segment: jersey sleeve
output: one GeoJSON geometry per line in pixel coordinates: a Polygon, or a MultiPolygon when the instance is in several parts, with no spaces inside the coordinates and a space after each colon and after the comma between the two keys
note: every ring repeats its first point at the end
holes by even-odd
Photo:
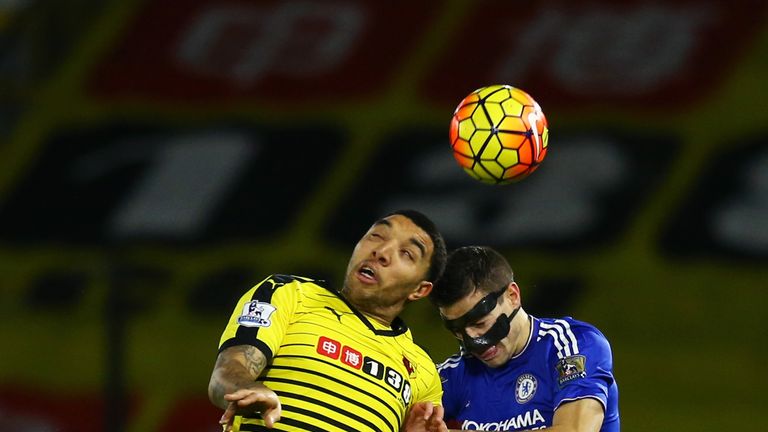
{"type": "Polygon", "coordinates": [[[443,391],[442,404],[444,408],[444,417],[446,421],[456,419],[462,406],[462,401],[464,398],[464,387],[462,377],[464,366],[460,356],[455,355],[440,363],[437,367],[441,382],[443,391]]]}
{"type": "Polygon", "coordinates": [[[596,398],[606,409],[609,389],[614,381],[612,355],[609,343],[603,334],[593,327],[588,325],[571,322],[571,326],[565,325],[566,337],[574,337],[577,343],[573,345],[573,351],[561,357],[555,357],[551,360],[554,377],[559,389],[555,396],[555,410],[564,403],[586,398],[596,398]]]}
{"type": "Polygon", "coordinates": [[[251,345],[259,349],[266,357],[269,362],[278,348],[285,334],[288,325],[291,321],[300,301],[301,293],[301,282],[297,280],[286,281],[281,275],[272,275],[252,288],[241,297],[231,315],[219,342],[219,352],[229,347],[239,345],[251,345]]]}

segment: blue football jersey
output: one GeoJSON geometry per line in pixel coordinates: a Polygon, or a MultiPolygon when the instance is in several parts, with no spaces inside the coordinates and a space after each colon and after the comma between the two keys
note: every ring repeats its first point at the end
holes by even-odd
{"type": "Polygon", "coordinates": [[[450,428],[473,430],[509,431],[551,427],[554,411],[562,404],[584,398],[594,398],[603,405],[605,414],[601,432],[618,432],[620,428],[618,405],[618,389],[613,374],[611,347],[604,335],[594,326],[571,318],[551,319],[532,317],[532,331],[525,348],[501,367],[491,369],[471,355],[460,354],[450,357],[438,366],[444,389],[443,401],[446,422],[450,428]]]}

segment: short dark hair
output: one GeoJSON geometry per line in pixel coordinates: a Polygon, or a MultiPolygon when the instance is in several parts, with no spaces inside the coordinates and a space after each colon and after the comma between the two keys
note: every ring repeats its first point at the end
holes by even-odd
{"type": "Polygon", "coordinates": [[[428,271],[425,279],[434,283],[440,278],[446,266],[447,252],[445,241],[435,224],[431,219],[419,211],[410,209],[403,209],[390,212],[384,218],[395,215],[401,215],[408,218],[416,225],[428,234],[433,244],[433,250],[428,271]]]}
{"type": "Polygon", "coordinates": [[[455,250],[448,256],[445,271],[436,283],[429,296],[432,303],[439,307],[450,306],[476,290],[486,293],[494,292],[513,281],[513,272],[507,260],[498,252],[487,246],[465,246],[455,250]]]}

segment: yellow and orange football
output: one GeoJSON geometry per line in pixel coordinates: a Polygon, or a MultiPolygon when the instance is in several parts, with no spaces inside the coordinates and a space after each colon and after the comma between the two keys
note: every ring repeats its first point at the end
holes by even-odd
{"type": "Polygon", "coordinates": [[[449,135],[454,157],[460,166],[473,178],[489,184],[507,184],[522,180],[536,170],[547,154],[548,142],[548,124],[543,112],[537,102],[527,92],[508,85],[491,85],[474,91],[461,101],[454,112],[450,125],[449,135]]]}

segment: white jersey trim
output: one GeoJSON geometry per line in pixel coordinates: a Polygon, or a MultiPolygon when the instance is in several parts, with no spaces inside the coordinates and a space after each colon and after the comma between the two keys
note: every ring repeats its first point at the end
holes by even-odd
{"type": "Polygon", "coordinates": [[[586,395],[581,397],[571,398],[567,398],[560,401],[555,407],[555,411],[561,406],[566,403],[572,402],[584,399],[594,399],[598,401],[602,407],[605,414],[607,410],[606,405],[602,399],[596,396],[592,395],[586,395]]]}
{"type": "Polygon", "coordinates": [[[445,360],[441,363],[437,365],[437,371],[441,371],[445,369],[449,369],[458,367],[461,361],[462,355],[453,355],[445,360]]]}
{"type": "Polygon", "coordinates": [[[573,347],[574,355],[579,353],[579,349],[577,340],[574,333],[572,332],[570,324],[567,320],[558,319],[556,322],[561,324],[564,326],[566,334],[568,338],[571,342],[573,347]]]}
{"type": "Polygon", "coordinates": [[[554,344],[557,349],[557,355],[560,359],[578,354],[579,350],[578,343],[574,334],[572,331],[568,322],[563,320],[555,320],[554,324],[540,322],[539,336],[551,336],[553,340],[554,344]]]}

